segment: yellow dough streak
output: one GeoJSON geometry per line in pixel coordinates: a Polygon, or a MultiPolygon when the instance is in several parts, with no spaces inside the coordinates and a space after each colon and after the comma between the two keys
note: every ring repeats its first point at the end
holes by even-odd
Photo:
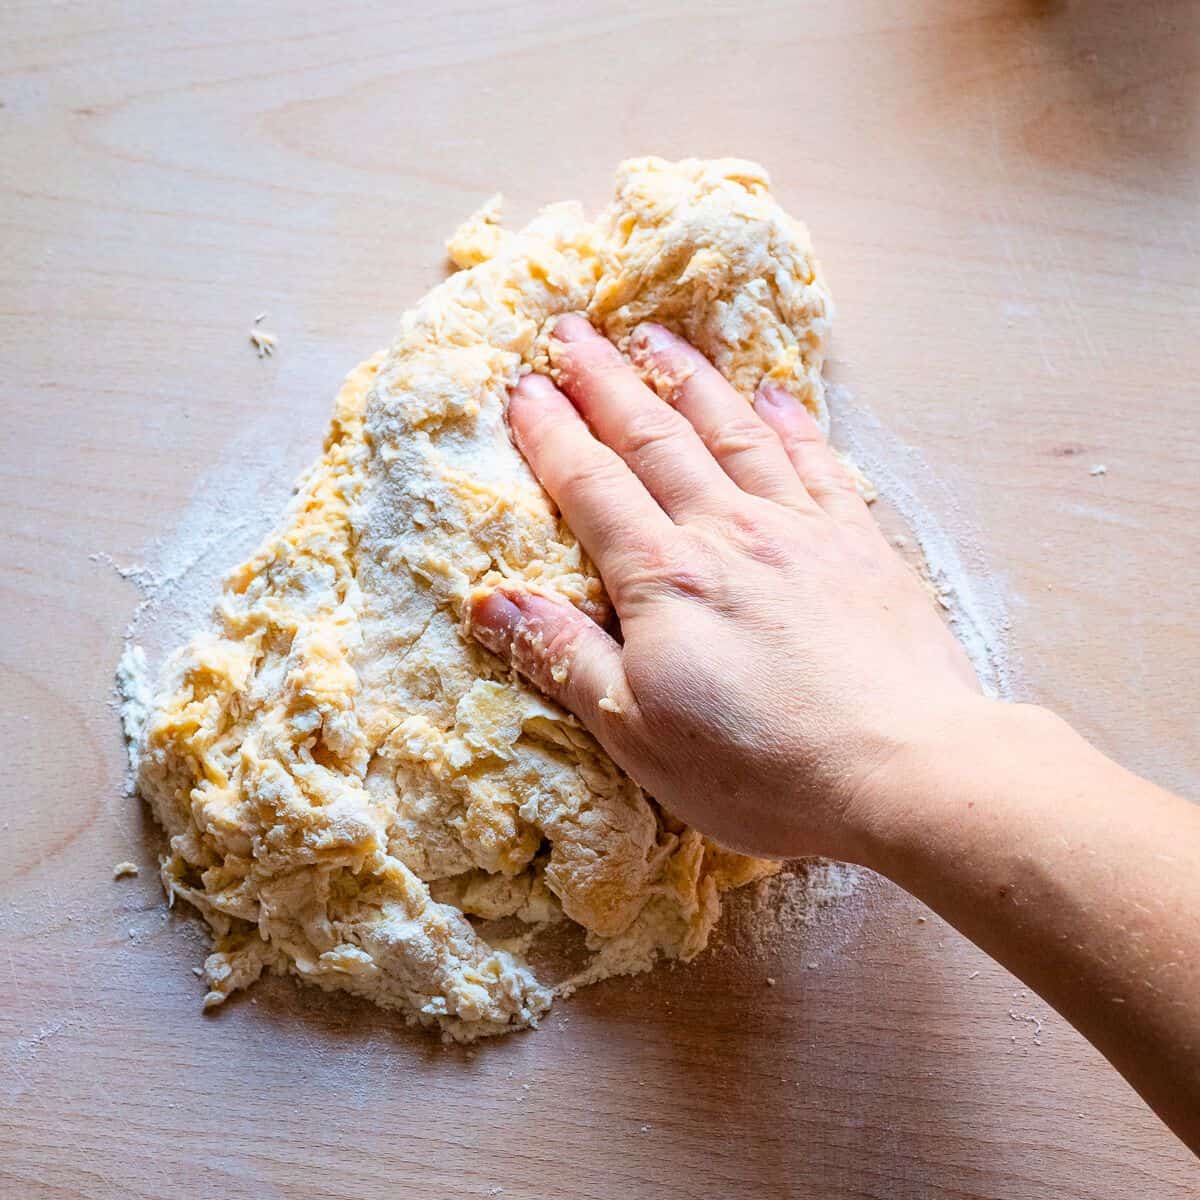
{"type": "Polygon", "coordinates": [[[775,871],[775,865],[730,855],[674,821],[619,770],[575,719],[529,687],[477,644],[463,626],[469,596],[504,581],[556,593],[601,618],[609,606],[596,572],[509,440],[504,414],[507,392],[525,370],[549,370],[546,339],[557,316],[582,311],[619,346],[643,319],[664,323],[696,344],[747,398],[768,377],[789,389],[826,423],[821,367],[832,309],[804,228],[777,207],[761,167],[735,160],[668,162],[651,158],[623,163],[612,203],[592,222],[573,203],[550,206],[519,233],[501,228],[498,197],[461,228],[449,244],[459,270],[405,315],[393,347],[352,371],[341,390],[323,454],[302,478],[282,524],[226,581],[212,632],[201,633],[170,659],[139,744],[139,785],[170,837],[161,873],[169,895],[194,904],[211,926],[215,946],[205,965],[210,1007],[271,969],[358,994],[462,1040],[536,1024],[554,995],[516,951],[489,944],[476,928],[481,919],[509,918],[535,929],[564,917],[583,927],[594,958],[562,991],[613,973],[646,969],[659,956],[689,959],[703,949],[719,913],[719,893],[775,871]]]}

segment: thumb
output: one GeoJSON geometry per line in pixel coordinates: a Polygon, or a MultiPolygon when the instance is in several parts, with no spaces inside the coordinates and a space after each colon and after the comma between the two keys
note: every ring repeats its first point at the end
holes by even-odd
{"type": "Polygon", "coordinates": [[[565,706],[594,731],[630,712],[635,705],[625,676],[619,644],[585,614],[567,602],[515,588],[475,592],[469,606],[470,631],[488,649],[506,661],[544,693],[565,706]]]}

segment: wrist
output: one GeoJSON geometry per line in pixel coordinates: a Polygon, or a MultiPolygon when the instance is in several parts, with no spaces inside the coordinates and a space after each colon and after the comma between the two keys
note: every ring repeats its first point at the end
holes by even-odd
{"type": "Polygon", "coordinates": [[[1012,771],[1016,762],[1030,763],[1032,745],[1046,740],[1061,721],[1046,709],[973,695],[923,720],[918,728],[901,740],[857,788],[847,809],[847,830],[855,860],[907,886],[910,875],[938,869],[938,862],[954,852],[954,832],[979,801],[993,797],[1002,776],[1012,771]]]}

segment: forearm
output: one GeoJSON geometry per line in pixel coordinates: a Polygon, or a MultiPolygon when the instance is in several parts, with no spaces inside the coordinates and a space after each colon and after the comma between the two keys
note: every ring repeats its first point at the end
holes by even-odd
{"type": "Polygon", "coordinates": [[[1200,1152],[1200,809],[1134,776],[1101,755],[1055,716],[1038,708],[980,701],[936,749],[910,753],[888,771],[888,817],[876,819],[864,842],[862,858],[924,901],[1043,996],[1096,1045],[1185,1141],[1200,1152]]]}

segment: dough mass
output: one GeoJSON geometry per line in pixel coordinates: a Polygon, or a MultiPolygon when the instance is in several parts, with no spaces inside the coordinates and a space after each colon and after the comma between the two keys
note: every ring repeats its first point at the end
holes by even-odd
{"type": "Polygon", "coordinates": [[[468,597],[502,581],[555,591],[601,619],[608,603],[596,572],[509,440],[504,417],[507,392],[523,371],[548,368],[545,341],[557,315],[582,311],[618,345],[644,319],[665,323],[699,347],[746,397],[769,375],[825,420],[821,367],[831,308],[804,229],[774,203],[763,170],[748,162],[640,159],[620,166],[613,202],[593,221],[574,203],[549,206],[520,233],[501,229],[496,200],[460,229],[448,246],[459,270],[405,315],[393,347],[353,370],[339,393],[323,454],[304,475],[278,529],[226,581],[212,628],[170,658],[138,743],[138,785],[170,837],[162,872],[167,892],[196,906],[213,930],[206,1005],[217,1004],[270,968],[363,996],[460,1039],[534,1025],[554,994],[526,962],[523,949],[544,926],[565,919],[583,927],[592,958],[567,986],[648,967],[657,956],[688,959],[704,948],[720,910],[719,893],[771,873],[775,866],[725,852],[670,818],[611,762],[586,731],[477,644],[463,625],[468,597]]]}

